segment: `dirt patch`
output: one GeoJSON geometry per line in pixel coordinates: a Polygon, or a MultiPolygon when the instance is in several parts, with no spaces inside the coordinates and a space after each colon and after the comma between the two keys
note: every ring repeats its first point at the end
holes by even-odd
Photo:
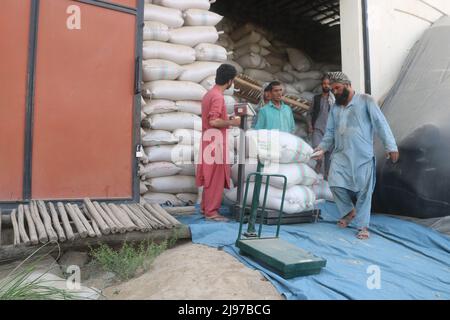
{"type": "Polygon", "coordinates": [[[178,246],[165,252],[158,257],[147,272],[135,279],[105,289],[103,293],[108,299],[139,300],[169,299],[178,300],[190,299],[197,300],[282,300],[283,298],[276,290],[273,285],[269,282],[257,271],[248,268],[227,253],[210,247],[188,243],[178,246]]]}

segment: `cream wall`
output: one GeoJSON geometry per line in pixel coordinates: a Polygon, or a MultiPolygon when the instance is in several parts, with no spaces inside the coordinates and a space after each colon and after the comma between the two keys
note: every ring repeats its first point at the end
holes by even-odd
{"type": "Polygon", "coordinates": [[[342,67],[344,73],[346,73],[352,81],[353,86],[357,92],[364,92],[364,60],[362,24],[362,15],[361,0],[340,0],[341,35],[342,67]]]}
{"type": "MultiPolygon", "coordinates": [[[[368,19],[370,54],[371,80],[372,94],[378,101],[382,101],[396,81],[403,64],[410,50],[419,39],[427,28],[444,14],[450,14],[450,0],[368,0],[368,19]]],[[[362,30],[362,12],[360,0],[340,0],[341,10],[341,22],[343,69],[353,80],[356,89],[360,92],[364,91],[364,68],[362,30]]]]}

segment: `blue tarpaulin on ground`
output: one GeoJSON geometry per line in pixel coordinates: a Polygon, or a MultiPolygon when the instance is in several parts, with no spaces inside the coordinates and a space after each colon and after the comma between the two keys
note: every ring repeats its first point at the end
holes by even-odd
{"type": "MultiPolygon", "coordinates": [[[[239,254],[239,249],[235,247],[239,224],[235,222],[223,223],[205,221],[200,215],[181,218],[182,222],[190,226],[193,242],[214,247],[221,248],[248,266],[261,271],[272,284],[288,299],[299,299],[322,300],[333,299],[378,300],[441,299],[446,300],[450,299],[450,237],[414,223],[382,215],[373,215],[371,221],[371,238],[365,241],[356,239],[356,230],[352,228],[340,229],[336,226],[339,214],[335,205],[331,203],[319,204],[323,220],[314,224],[282,226],[280,238],[327,260],[327,266],[317,275],[286,280],[250,259],[239,254]]],[[[273,235],[277,227],[264,226],[264,235],[273,235]]]]}

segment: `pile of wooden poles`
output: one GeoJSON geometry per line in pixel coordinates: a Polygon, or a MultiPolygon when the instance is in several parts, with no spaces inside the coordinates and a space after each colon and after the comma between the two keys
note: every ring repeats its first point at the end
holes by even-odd
{"type": "MultiPolygon", "coordinates": [[[[53,241],[63,242],[76,240],[76,238],[99,237],[110,234],[136,231],[145,232],[162,229],[170,229],[182,224],[158,204],[118,204],[93,202],[89,199],[85,199],[80,207],[76,204],[59,202],[55,204],[50,202],[38,201],[31,201],[29,205],[21,205],[11,213],[11,219],[14,235],[14,245],[32,245],[43,244],[53,241]]],[[[0,220],[0,240],[1,238],[1,218],[0,220]]]]}

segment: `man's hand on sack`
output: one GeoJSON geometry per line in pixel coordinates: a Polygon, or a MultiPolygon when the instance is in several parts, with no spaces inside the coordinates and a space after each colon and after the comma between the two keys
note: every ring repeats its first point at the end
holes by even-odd
{"type": "Polygon", "coordinates": [[[318,148],[314,149],[314,153],[311,155],[311,159],[316,160],[322,160],[324,156],[325,152],[321,148],[317,147],[318,148]]]}

